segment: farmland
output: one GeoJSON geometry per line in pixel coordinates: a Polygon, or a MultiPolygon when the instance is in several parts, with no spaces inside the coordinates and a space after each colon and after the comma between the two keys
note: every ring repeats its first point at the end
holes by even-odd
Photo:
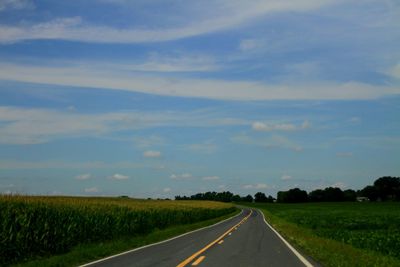
{"type": "Polygon", "coordinates": [[[205,201],[172,201],[138,200],[122,198],[94,198],[72,197],[45,197],[23,196],[0,196],[0,266],[40,256],[47,256],[67,252],[77,245],[87,243],[93,243],[110,240],[126,236],[136,236],[145,235],[157,230],[169,227],[190,224],[222,216],[234,212],[235,208],[229,204],[205,201]]]}
{"type": "Polygon", "coordinates": [[[297,204],[260,204],[254,205],[262,209],[268,221],[289,240],[325,266],[400,266],[400,203],[392,202],[385,203],[319,203],[297,204]]]}

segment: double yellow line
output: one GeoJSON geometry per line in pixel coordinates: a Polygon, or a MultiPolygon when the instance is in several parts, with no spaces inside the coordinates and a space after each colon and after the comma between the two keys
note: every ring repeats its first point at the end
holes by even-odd
{"type": "Polygon", "coordinates": [[[177,267],[183,267],[190,263],[191,262],[197,257],[224,238],[224,237],[230,233],[237,227],[241,224],[245,222],[251,215],[253,212],[253,210],[251,210],[249,214],[238,223],[232,227],[219,237],[215,240],[210,243],[203,248],[198,251],[192,255],[176,266],[177,267]]]}

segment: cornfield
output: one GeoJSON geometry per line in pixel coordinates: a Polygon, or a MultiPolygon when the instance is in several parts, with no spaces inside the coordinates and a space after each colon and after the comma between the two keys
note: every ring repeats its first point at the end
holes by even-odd
{"type": "Polygon", "coordinates": [[[169,201],[141,200],[117,198],[52,197],[17,196],[0,196],[0,266],[34,257],[66,252],[76,245],[81,243],[98,242],[126,236],[142,235],[158,229],[162,229],[172,225],[188,224],[221,216],[232,212],[236,209],[230,204],[202,201],[169,201]]]}

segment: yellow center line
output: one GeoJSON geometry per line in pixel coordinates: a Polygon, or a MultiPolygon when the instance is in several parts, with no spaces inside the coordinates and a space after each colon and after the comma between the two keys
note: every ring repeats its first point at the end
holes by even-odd
{"type": "Polygon", "coordinates": [[[232,227],[219,237],[215,240],[210,243],[203,248],[198,251],[192,255],[176,266],[177,267],[183,267],[190,263],[192,261],[201,254],[217,243],[227,235],[236,227],[241,223],[242,223],[248,219],[251,215],[253,213],[252,209],[251,212],[237,224],[232,227]]]}
{"type": "Polygon", "coordinates": [[[202,262],[204,260],[205,256],[200,256],[197,260],[192,263],[192,266],[196,266],[202,262]]]}

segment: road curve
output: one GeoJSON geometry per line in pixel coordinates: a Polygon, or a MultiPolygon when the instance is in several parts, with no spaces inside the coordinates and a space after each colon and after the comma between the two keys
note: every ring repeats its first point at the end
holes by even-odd
{"type": "Polygon", "coordinates": [[[137,267],[170,266],[199,266],[203,267],[214,266],[243,266],[247,267],[256,266],[313,266],[309,261],[305,259],[295,251],[292,251],[272,229],[267,226],[262,215],[258,210],[245,208],[240,215],[208,228],[205,228],[169,241],[135,250],[124,254],[87,264],[82,266],[99,267],[116,267],[133,266],[137,267]]]}

